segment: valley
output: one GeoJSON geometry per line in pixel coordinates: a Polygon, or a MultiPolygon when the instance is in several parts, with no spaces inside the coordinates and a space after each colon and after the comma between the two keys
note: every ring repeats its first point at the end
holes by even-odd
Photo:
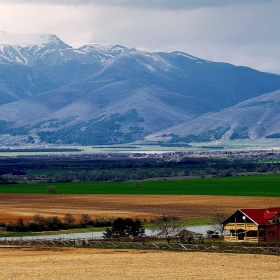
{"type": "Polygon", "coordinates": [[[222,280],[229,279],[279,279],[280,233],[280,67],[279,0],[212,1],[198,0],[133,0],[56,0],[0,0],[0,279],[34,280],[43,279],[110,279],[117,280],[152,279],[222,280]]]}

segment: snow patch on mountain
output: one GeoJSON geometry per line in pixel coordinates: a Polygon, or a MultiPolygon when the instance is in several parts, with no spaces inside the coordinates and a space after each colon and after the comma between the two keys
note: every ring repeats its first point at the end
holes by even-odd
{"type": "Polygon", "coordinates": [[[88,44],[78,49],[87,53],[94,52],[92,51],[97,51],[109,54],[110,53],[120,53],[125,51],[128,50],[127,48],[119,45],[110,45],[92,44],[88,44]]]}
{"type": "Polygon", "coordinates": [[[172,54],[173,54],[185,57],[192,60],[197,60],[199,59],[195,57],[182,52],[176,51],[177,52],[172,52],[172,54]]]}
{"type": "Polygon", "coordinates": [[[87,53],[94,51],[92,50],[104,51],[108,52],[112,49],[113,45],[108,45],[92,44],[87,44],[89,45],[85,45],[79,49],[87,53]]]}
{"type": "Polygon", "coordinates": [[[129,50],[129,49],[123,46],[119,45],[109,45],[93,44],[90,44],[83,46],[80,48],[78,50],[90,55],[102,61],[106,61],[120,54],[129,50]]]}

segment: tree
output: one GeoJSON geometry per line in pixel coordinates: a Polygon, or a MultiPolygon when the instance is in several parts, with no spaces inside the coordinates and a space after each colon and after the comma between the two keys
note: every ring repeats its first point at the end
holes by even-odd
{"type": "Polygon", "coordinates": [[[184,225],[183,220],[176,216],[168,216],[164,215],[151,222],[154,224],[154,228],[153,231],[158,233],[156,235],[167,238],[167,240],[169,240],[168,235],[172,233],[176,232],[183,229],[184,227],[184,225]]]}
{"type": "Polygon", "coordinates": [[[74,223],[75,221],[75,219],[71,213],[66,213],[64,217],[64,222],[70,225],[74,223]]]}
{"type": "Polygon", "coordinates": [[[25,226],[22,218],[19,218],[17,221],[15,228],[15,231],[19,232],[23,232],[26,231],[26,227],[25,226]]]}
{"type": "Polygon", "coordinates": [[[90,221],[90,216],[87,214],[82,214],[80,219],[80,223],[82,226],[86,227],[87,223],[88,225],[90,221]]]}
{"type": "Polygon", "coordinates": [[[87,181],[89,176],[88,177],[88,173],[84,170],[81,172],[80,173],[78,176],[79,180],[82,182],[83,182],[87,181]]]}
{"type": "Polygon", "coordinates": [[[138,181],[134,181],[133,184],[137,189],[140,185],[140,182],[138,181]]]}
{"type": "Polygon", "coordinates": [[[53,185],[51,185],[46,188],[46,192],[50,194],[55,194],[57,191],[55,186],[53,185]]]}
{"type": "Polygon", "coordinates": [[[228,215],[223,212],[219,212],[217,211],[215,212],[214,212],[212,217],[213,227],[214,231],[219,231],[217,232],[222,233],[223,231],[223,224],[222,224],[228,217],[228,215]]]}
{"type": "Polygon", "coordinates": [[[9,174],[3,174],[2,176],[2,180],[6,182],[12,182],[16,179],[14,175],[13,175],[11,171],[9,174]]]}
{"type": "Polygon", "coordinates": [[[46,219],[46,223],[48,228],[48,230],[56,230],[54,231],[61,229],[62,227],[62,223],[60,219],[56,216],[52,216],[54,217],[49,217],[46,219]]]}
{"type": "Polygon", "coordinates": [[[112,226],[111,228],[106,228],[106,230],[104,234],[104,238],[116,238],[134,236],[132,237],[139,236],[145,232],[141,221],[137,219],[138,220],[133,220],[129,218],[124,219],[120,217],[113,221],[112,226]]]}

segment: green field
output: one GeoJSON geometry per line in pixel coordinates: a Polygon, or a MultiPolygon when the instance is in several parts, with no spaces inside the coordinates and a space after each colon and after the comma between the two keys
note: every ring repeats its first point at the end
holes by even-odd
{"type": "MultiPolygon", "coordinates": [[[[256,176],[246,176],[222,178],[185,179],[177,180],[166,180],[144,181],[140,182],[140,185],[137,189],[133,184],[133,182],[125,182],[117,183],[111,182],[59,183],[53,183],[57,190],[57,194],[136,194],[185,195],[218,195],[245,196],[280,197],[280,175],[258,175],[256,176]]],[[[46,187],[51,184],[19,184],[17,185],[0,185],[0,193],[18,193],[41,194],[46,194],[46,187]]]]}

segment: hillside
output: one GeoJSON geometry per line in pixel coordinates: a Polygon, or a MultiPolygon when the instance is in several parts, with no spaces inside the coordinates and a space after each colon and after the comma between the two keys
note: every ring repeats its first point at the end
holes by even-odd
{"type": "Polygon", "coordinates": [[[146,137],[146,140],[151,141],[161,141],[174,143],[185,142],[198,142],[220,140],[230,140],[243,139],[256,140],[262,138],[280,138],[280,90],[262,95],[255,98],[249,99],[232,107],[224,109],[216,113],[209,113],[188,122],[167,129],[155,134],[146,137]]]}

